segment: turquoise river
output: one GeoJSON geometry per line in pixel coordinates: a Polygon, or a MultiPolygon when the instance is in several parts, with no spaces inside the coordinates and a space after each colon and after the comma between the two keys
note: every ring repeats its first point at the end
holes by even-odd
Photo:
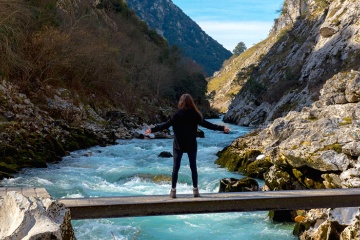
{"type": "MultiPolygon", "coordinates": [[[[163,151],[172,151],[172,139],[134,139],[132,140],[119,140],[116,145],[104,147],[97,146],[89,149],[73,152],[59,163],[50,165],[45,169],[25,169],[13,179],[7,179],[0,181],[0,186],[17,187],[44,187],[55,198],[72,198],[110,196],[159,195],[168,195],[170,188],[169,178],[171,177],[172,165],[172,158],[159,158],[158,154],[163,151]]],[[[293,224],[274,223],[269,220],[266,212],[246,212],[238,213],[198,214],[107,219],[81,220],[72,221],[76,237],[80,240],[102,239],[123,240],[127,239],[160,240],[170,239],[175,240],[191,239],[222,240],[281,240],[298,239],[292,235],[293,224]]],[[[198,165],[200,193],[213,193],[218,192],[219,180],[223,178],[243,178],[240,174],[230,172],[223,168],[219,168],[214,162],[217,158],[215,154],[231,143],[236,138],[248,132],[248,128],[227,124],[231,130],[230,135],[201,128],[205,133],[205,138],[198,139],[198,165]]],[[[184,155],[182,161],[177,189],[178,194],[192,194],[191,175],[187,155],[184,155]]],[[[219,124],[225,124],[219,119],[214,119],[210,121],[219,124]]],[[[264,181],[258,180],[261,186],[264,181]]]]}

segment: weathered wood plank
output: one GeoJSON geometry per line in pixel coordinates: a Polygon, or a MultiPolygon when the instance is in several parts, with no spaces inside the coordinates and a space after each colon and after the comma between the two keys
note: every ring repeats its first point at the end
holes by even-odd
{"type": "Polygon", "coordinates": [[[47,192],[45,188],[35,188],[34,190],[36,194],[37,197],[44,198],[49,198],[51,197],[49,193],[47,192]]]}
{"type": "Polygon", "coordinates": [[[17,191],[21,193],[25,196],[37,196],[35,189],[36,188],[19,188],[17,191]]]}
{"type": "Polygon", "coordinates": [[[2,187],[0,187],[0,198],[6,195],[6,188],[2,187]]]}
{"type": "Polygon", "coordinates": [[[37,197],[50,198],[50,194],[47,192],[45,188],[31,188],[13,187],[0,187],[0,198],[6,196],[7,193],[11,191],[15,191],[20,193],[28,197],[37,197]]]}
{"type": "Polygon", "coordinates": [[[178,195],[178,198],[174,199],[169,198],[168,195],[154,196],[109,197],[88,198],[66,199],[59,199],[59,201],[65,204],[71,211],[72,219],[112,218],[124,217],[165,215],[210,213],[231,212],[277,210],[305,209],[324,208],[356,207],[360,206],[360,189],[326,189],[322,190],[312,190],[280,191],[258,192],[227,193],[201,194],[201,198],[195,198],[190,195],[178,195]]]}

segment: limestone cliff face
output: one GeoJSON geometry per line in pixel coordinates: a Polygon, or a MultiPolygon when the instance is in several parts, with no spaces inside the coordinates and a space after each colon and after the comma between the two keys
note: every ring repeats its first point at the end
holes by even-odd
{"type": "Polygon", "coordinates": [[[224,118],[225,121],[236,123],[240,125],[250,125],[254,126],[271,122],[277,118],[286,115],[290,110],[300,111],[304,106],[309,106],[318,99],[320,90],[326,81],[340,72],[348,72],[353,69],[357,70],[360,65],[360,42],[359,33],[360,25],[359,16],[360,12],[358,1],[285,0],[283,12],[275,24],[268,39],[248,50],[242,55],[235,59],[212,79],[209,86],[215,82],[221,86],[215,89],[214,106],[226,104],[236,92],[230,92],[236,88],[241,89],[232,101],[224,118]],[[229,71],[233,72],[224,79],[218,79],[229,71]],[[250,59],[251,62],[244,61],[244,55],[246,60],[250,59]],[[235,70],[231,67],[236,66],[235,70]]]}
{"type": "MultiPolygon", "coordinates": [[[[253,70],[230,105],[225,120],[242,125],[260,125],[257,131],[238,139],[220,153],[217,163],[234,171],[240,171],[250,176],[256,176],[265,179],[265,189],[274,190],[333,188],[349,188],[360,187],[360,134],[360,40],[359,36],[360,24],[360,6],[358,1],[345,0],[323,1],[304,1],[286,0],[285,4],[286,8],[274,26],[270,37],[277,36],[278,40],[274,42],[266,53],[252,66],[253,70]]],[[[305,211],[301,214],[303,219],[295,231],[302,239],[359,239],[359,208],[350,209],[325,209],[317,211],[305,211]]]]}
{"type": "MultiPolygon", "coordinates": [[[[351,71],[337,74],[327,81],[321,90],[319,100],[315,102],[309,107],[304,107],[300,112],[292,111],[282,118],[278,118],[271,124],[266,127],[235,141],[221,153],[217,163],[228,168],[233,171],[243,171],[246,175],[264,178],[265,182],[265,189],[276,190],[334,188],[356,188],[360,187],[360,102],[360,71],[351,71]]],[[[305,236],[322,236],[336,228],[331,209],[324,218],[322,214],[323,224],[313,224],[317,221],[311,221],[309,213],[305,214],[304,226],[299,233],[305,236]]],[[[356,220],[356,214],[348,215],[342,224],[347,232],[338,232],[345,236],[359,236],[356,220]]],[[[352,239],[343,237],[337,239],[352,239]]],[[[322,239],[334,239],[330,237],[322,239]]],[[[311,239],[304,237],[300,239],[311,239]]]]}

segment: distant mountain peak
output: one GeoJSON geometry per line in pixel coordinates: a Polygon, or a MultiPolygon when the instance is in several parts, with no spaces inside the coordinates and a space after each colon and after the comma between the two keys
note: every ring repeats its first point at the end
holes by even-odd
{"type": "Polygon", "coordinates": [[[130,8],[134,9],[138,16],[148,24],[151,28],[155,30],[167,40],[170,45],[176,45],[182,49],[185,55],[191,58],[203,67],[207,74],[211,75],[216,71],[220,70],[223,63],[226,60],[233,54],[208,35],[188,16],[170,0],[126,0],[130,8]]]}

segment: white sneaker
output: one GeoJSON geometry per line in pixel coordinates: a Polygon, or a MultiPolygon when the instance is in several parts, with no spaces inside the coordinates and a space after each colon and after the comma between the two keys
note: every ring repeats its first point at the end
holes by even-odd
{"type": "Polygon", "coordinates": [[[193,188],[193,193],[194,197],[200,197],[200,195],[198,189],[199,188],[193,188]]]}
{"type": "Polygon", "coordinates": [[[170,198],[176,198],[176,189],[171,189],[170,194],[170,198]]]}

